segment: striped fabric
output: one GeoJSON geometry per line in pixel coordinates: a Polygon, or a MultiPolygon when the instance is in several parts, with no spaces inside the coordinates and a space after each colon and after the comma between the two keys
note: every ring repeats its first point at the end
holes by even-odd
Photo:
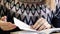
{"type": "Polygon", "coordinates": [[[41,5],[37,4],[26,4],[18,2],[16,4],[14,0],[10,1],[6,1],[4,0],[5,2],[4,1],[4,6],[6,6],[6,4],[10,7],[7,7],[11,10],[7,12],[6,10],[8,9],[5,8],[0,6],[0,16],[1,16],[6,14],[7,15],[10,14],[11,16],[15,17],[28,24],[28,25],[32,25],[41,17],[42,17],[48,21],[48,23],[51,23],[51,21],[53,17],[53,12],[49,9],[51,8],[47,8],[46,5],[42,4],[41,5]],[[3,9],[2,10],[2,8],[3,8],[3,9]],[[7,13],[8,13],[8,14],[7,14],[7,13]]]}

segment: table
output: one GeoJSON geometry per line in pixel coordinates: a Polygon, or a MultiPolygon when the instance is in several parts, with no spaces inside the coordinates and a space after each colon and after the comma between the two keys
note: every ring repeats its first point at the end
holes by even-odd
{"type": "Polygon", "coordinates": [[[19,31],[15,32],[11,32],[10,34],[39,34],[37,32],[29,31],[19,31]]]}
{"type": "MultiPolygon", "coordinates": [[[[50,34],[52,32],[56,31],[60,31],[60,28],[51,28],[53,29],[48,29],[40,31],[22,31],[12,32],[9,34],[50,34]]],[[[52,33],[55,34],[60,34],[60,33],[52,33]]]]}

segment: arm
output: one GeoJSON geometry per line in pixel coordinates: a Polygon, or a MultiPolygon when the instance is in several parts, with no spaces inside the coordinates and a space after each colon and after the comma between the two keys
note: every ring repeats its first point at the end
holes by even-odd
{"type": "Polygon", "coordinates": [[[59,6],[60,8],[60,3],[58,2],[56,6],[56,13],[55,11],[54,16],[52,22],[53,26],[57,28],[60,27],[60,10],[59,6]]]}
{"type": "MultiPolygon", "coordinates": [[[[14,23],[13,19],[13,15],[12,17],[9,11],[10,11],[10,10],[3,6],[1,4],[0,10],[1,8],[0,12],[0,16],[2,16],[0,17],[7,16],[7,21],[13,23],[14,23]],[[7,10],[5,11],[1,11],[3,10],[7,10]],[[1,7],[4,7],[3,9],[1,7]]],[[[20,29],[16,28],[12,30],[9,31],[18,31],[20,29]]]]}

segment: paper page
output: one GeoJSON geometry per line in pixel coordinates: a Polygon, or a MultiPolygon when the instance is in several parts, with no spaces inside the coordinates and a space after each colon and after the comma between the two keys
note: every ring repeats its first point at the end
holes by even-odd
{"type": "Polygon", "coordinates": [[[37,31],[32,29],[31,30],[30,26],[23,22],[14,17],[14,21],[15,25],[19,27],[21,29],[31,31],[37,31]]]}

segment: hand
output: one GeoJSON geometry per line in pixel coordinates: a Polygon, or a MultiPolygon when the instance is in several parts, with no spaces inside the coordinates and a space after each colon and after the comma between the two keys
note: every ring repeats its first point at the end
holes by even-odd
{"type": "Polygon", "coordinates": [[[3,16],[0,21],[0,28],[4,31],[8,31],[16,28],[16,25],[12,24],[11,22],[7,22],[7,17],[5,16],[3,16]]]}
{"type": "Polygon", "coordinates": [[[16,28],[16,25],[15,25],[10,22],[8,22],[0,21],[0,27],[3,31],[7,31],[12,30],[16,28]]]}
{"type": "Polygon", "coordinates": [[[39,31],[46,29],[52,28],[51,27],[51,26],[44,18],[40,18],[31,28],[32,28],[39,31]]]}

